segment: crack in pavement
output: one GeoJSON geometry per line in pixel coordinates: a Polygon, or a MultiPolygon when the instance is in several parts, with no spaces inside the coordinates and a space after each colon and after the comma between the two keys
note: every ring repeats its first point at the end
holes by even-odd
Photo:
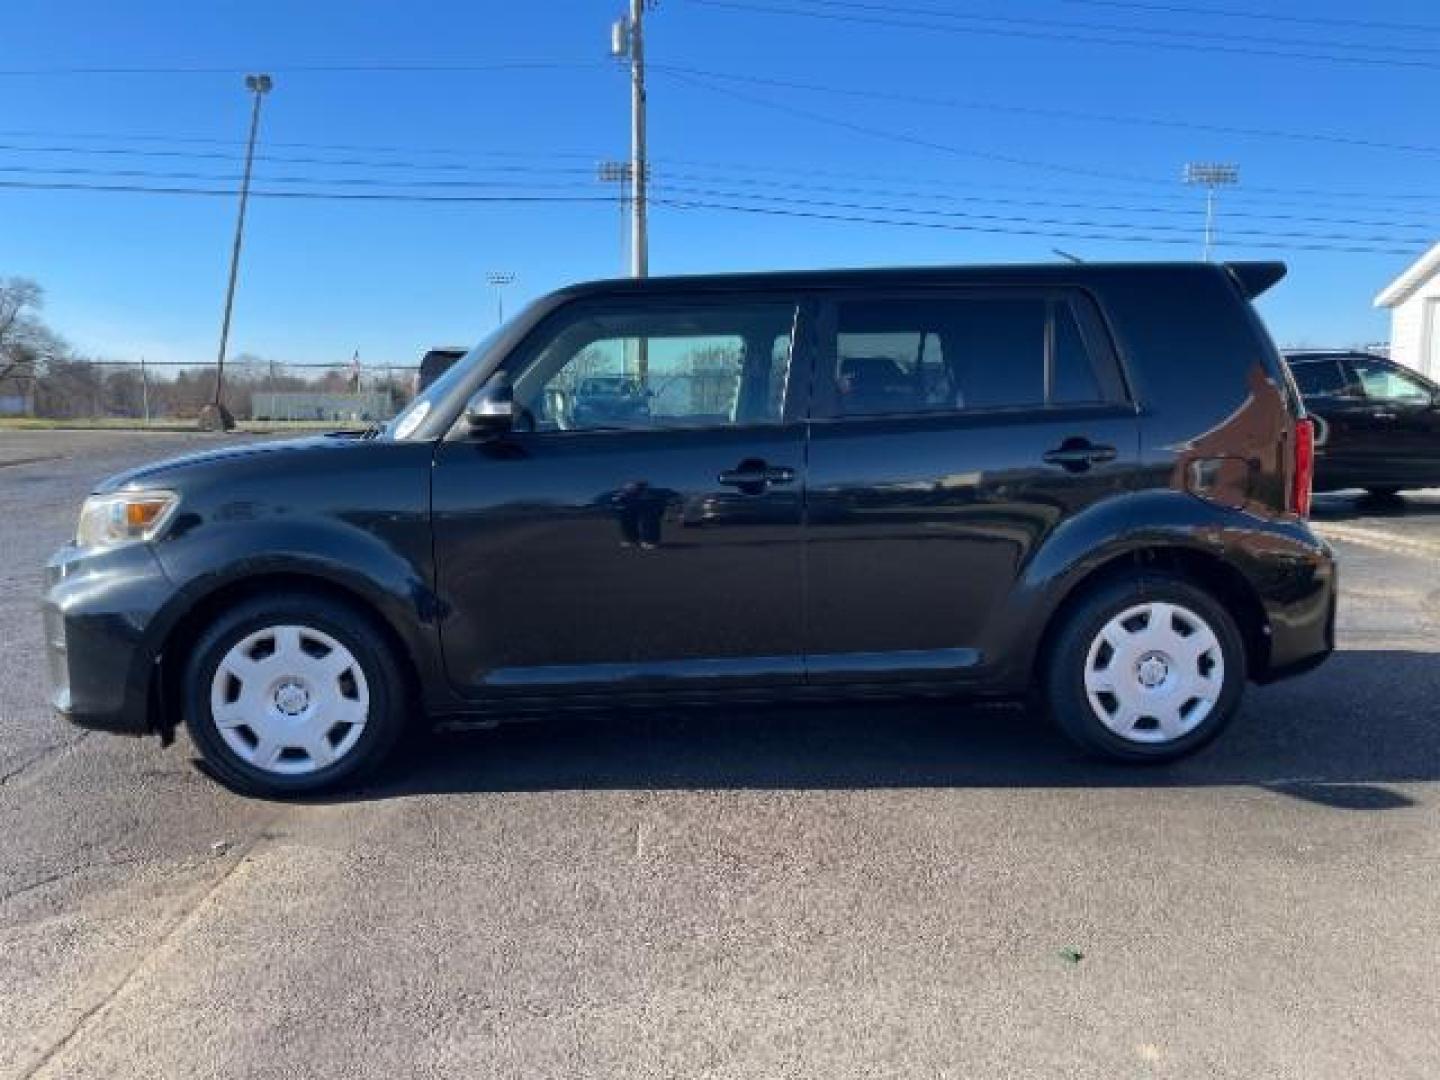
{"type": "Polygon", "coordinates": [[[154,966],[157,959],[175,939],[192,926],[201,908],[225,886],[258,845],[270,837],[270,825],[281,816],[278,812],[246,842],[234,850],[234,858],[218,878],[193,890],[192,895],[172,917],[172,923],[149,948],[136,958],[124,975],[93,1004],[82,1012],[68,1031],[43,1053],[40,1058],[21,1073],[21,1080],[29,1080],[42,1074],[63,1053],[83,1036],[84,1032],[148,970],[154,966]]]}
{"type": "Polygon", "coordinates": [[[134,865],[145,860],[137,856],[68,868],[21,886],[4,895],[0,895],[0,906],[18,897],[35,891],[57,882],[91,872],[134,865]]]}
{"type": "Polygon", "coordinates": [[[46,747],[17,766],[0,776],[0,786],[4,786],[14,779],[27,772],[36,766],[56,757],[77,746],[90,735],[90,731],[80,730],[73,739],[46,747]]]}
{"type": "Polygon", "coordinates": [[[0,787],[36,767],[58,758],[78,746],[94,733],[90,730],[80,729],[75,732],[74,738],[47,746],[6,773],[0,776],[0,787]]]}

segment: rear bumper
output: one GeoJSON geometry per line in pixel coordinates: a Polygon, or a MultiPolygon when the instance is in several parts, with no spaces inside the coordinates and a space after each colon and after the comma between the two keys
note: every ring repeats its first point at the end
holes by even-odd
{"type": "Polygon", "coordinates": [[[1323,663],[1334,651],[1338,588],[1338,569],[1331,547],[1307,531],[1303,538],[1296,539],[1282,555],[1265,561],[1261,593],[1269,634],[1269,656],[1264,668],[1252,674],[1257,682],[1267,683],[1308,672],[1323,663]]]}
{"type": "Polygon", "coordinates": [[[175,590],[147,545],[133,545],[111,551],[93,553],[66,546],[54,555],[46,565],[47,588],[41,606],[53,707],[59,715],[84,728],[141,736],[154,730],[151,708],[151,683],[157,655],[148,632],[154,615],[175,590]]]}

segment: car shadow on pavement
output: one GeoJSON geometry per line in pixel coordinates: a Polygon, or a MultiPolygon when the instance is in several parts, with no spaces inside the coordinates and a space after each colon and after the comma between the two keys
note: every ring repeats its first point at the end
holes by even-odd
{"type": "Polygon", "coordinates": [[[421,741],[375,783],[338,800],[391,799],[421,794],[606,789],[853,789],[987,787],[1130,788],[1253,785],[1328,807],[1363,811],[1411,806],[1411,798],[1387,785],[1440,779],[1440,731],[1434,703],[1440,700],[1440,653],[1396,651],[1343,651],[1310,675],[1267,687],[1252,687],[1241,715],[1217,742],[1189,759],[1167,766],[1122,766],[1091,760],[1070,745],[1043,716],[1019,707],[937,701],[792,707],[657,709],[567,715],[480,732],[441,734],[421,741]]]}

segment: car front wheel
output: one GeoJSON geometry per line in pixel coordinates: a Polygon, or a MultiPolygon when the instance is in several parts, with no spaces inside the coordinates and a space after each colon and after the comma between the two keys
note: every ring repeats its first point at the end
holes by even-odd
{"type": "Polygon", "coordinates": [[[1232,617],[1209,594],[1180,578],[1149,574],[1142,578],[1112,583],[1085,599],[1070,613],[1051,650],[1046,682],[1051,710],[1060,727],[1081,746],[1107,757],[1128,761],[1169,761],[1194,751],[1219,734],[1237,711],[1246,677],[1244,644],[1232,617]]]}
{"type": "Polygon", "coordinates": [[[353,784],[377,766],[393,747],[402,728],[404,696],[401,677],[386,640],[362,613],[326,597],[297,595],[247,601],[218,618],[198,642],[185,672],[185,716],[190,735],[211,770],[224,782],[243,792],[273,796],[309,795],[353,784]]]}

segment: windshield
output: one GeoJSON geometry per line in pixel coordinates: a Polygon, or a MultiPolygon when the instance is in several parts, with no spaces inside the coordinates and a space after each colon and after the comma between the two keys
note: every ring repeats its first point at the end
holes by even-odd
{"type": "Polygon", "coordinates": [[[416,397],[386,425],[382,436],[397,441],[415,439],[426,418],[452,390],[489,352],[508,325],[504,324],[491,332],[461,358],[453,363],[442,375],[416,397]]]}

